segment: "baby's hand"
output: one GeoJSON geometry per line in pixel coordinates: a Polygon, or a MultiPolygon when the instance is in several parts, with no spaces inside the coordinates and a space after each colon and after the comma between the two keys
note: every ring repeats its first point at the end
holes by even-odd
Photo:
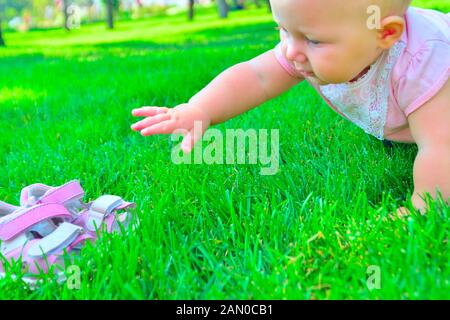
{"type": "Polygon", "coordinates": [[[208,114],[197,107],[186,103],[177,106],[173,108],[159,107],[143,107],[132,110],[132,115],[139,117],[146,117],[146,118],[133,124],[130,128],[135,131],[139,131],[144,136],[148,136],[156,134],[171,134],[180,131],[184,138],[181,145],[181,149],[186,153],[190,152],[198,140],[202,137],[204,133],[211,124],[211,120],[208,114]],[[198,122],[195,127],[194,122],[198,122]]]}

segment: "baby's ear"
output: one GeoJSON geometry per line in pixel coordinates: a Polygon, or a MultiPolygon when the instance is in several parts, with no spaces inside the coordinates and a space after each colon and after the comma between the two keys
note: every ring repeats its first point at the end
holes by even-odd
{"type": "Polygon", "coordinates": [[[388,49],[392,47],[401,37],[404,31],[405,27],[405,21],[403,17],[397,16],[388,16],[381,21],[381,29],[378,30],[377,39],[379,47],[383,49],[388,49]]]}

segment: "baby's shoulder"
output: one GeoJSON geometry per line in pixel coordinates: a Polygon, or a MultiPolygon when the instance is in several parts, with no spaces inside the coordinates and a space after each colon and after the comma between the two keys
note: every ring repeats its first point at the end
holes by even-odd
{"type": "Polygon", "coordinates": [[[404,53],[401,60],[403,61],[414,58],[424,52],[433,51],[436,46],[438,50],[449,50],[450,32],[450,15],[435,10],[410,7],[405,15],[406,26],[405,30],[400,41],[404,43],[405,47],[404,53]]]}
{"type": "Polygon", "coordinates": [[[434,95],[443,85],[447,81],[450,70],[450,16],[434,10],[420,9],[414,7],[409,9],[405,17],[406,23],[406,28],[400,41],[403,45],[404,49],[395,64],[391,79],[392,80],[393,92],[399,105],[403,109],[412,110],[434,95]]]}

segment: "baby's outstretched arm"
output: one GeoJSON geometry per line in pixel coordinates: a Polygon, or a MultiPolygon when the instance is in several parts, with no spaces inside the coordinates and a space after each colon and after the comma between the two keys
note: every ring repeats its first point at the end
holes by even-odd
{"type": "Polygon", "coordinates": [[[174,108],[158,107],[142,107],[132,111],[133,116],[142,116],[146,118],[132,125],[132,129],[140,132],[145,136],[156,134],[170,134],[181,128],[187,132],[180,147],[186,152],[191,151],[196,141],[199,140],[209,125],[223,122],[249,110],[283,93],[302,80],[291,76],[281,67],[276,58],[274,51],[270,50],[248,61],[240,63],[229,68],[216,77],[213,81],[190,99],[188,103],[182,104],[174,108]],[[202,132],[194,132],[194,121],[202,121],[202,132]]]}
{"type": "Polygon", "coordinates": [[[450,97],[450,81],[447,82],[437,95],[409,116],[408,120],[412,134],[418,146],[419,150],[415,160],[413,172],[414,180],[414,193],[411,200],[415,208],[424,211],[426,208],[426,203],[422,200],[424,193],[429,193],[432,197],[436,197],[436,188],[441,192],[444,201],[450,201],[450,97]]]}

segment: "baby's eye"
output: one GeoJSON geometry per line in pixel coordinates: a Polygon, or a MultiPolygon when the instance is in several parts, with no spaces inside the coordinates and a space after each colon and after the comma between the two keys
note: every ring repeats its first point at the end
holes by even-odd
{"type": "Polygon", "coordinates": [[[274,28],[278,31],[282,31],[286,33],[287,33],[287,30],[285,28],[278,26],[274,28]]]}
{"type": "Polygon", "coordinates": [[[322,43],[319,41],[314,40],[306,38],[306,41],[311,44],[314,45],[318,45],[322,43]]]}

